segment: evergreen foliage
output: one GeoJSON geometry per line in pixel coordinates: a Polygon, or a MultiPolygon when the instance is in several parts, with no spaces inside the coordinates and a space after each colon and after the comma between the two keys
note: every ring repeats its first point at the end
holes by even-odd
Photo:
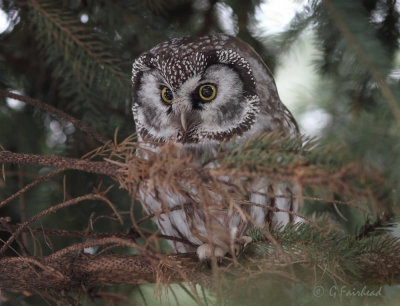
{"type": "MultiPolygon", "coordinates": [[[[162,172],[151,172],[153,165],[134,158],[134,126],[131,113],[130,65],[138,55],[161,41],[184,35],[202,35],[226,30],[218,12],[221,7],[231,8],[232,33],[251,44],[273,71],[282,51],[291,50],[304,31],[312,31],[314,45],[319,53],[314,64],[320,80],[311,94],[313,101],[298,101],[303,105],[311,104],[329,114],[330,119],[318,139],[303,138],[301,142],[291,139],[277,140],[276,135],[265,135],[251,141],[242,148],[234,148],[215,157],[222,165],[217,174],[204,173],[188,160],[180,160],[182,166],[169,176],[170,183],[178,182],[188,168],[208,176],[236,174],[248,178],[266,175],[272,179],[294,182],[301,192],[303,224],[276,229],[252,229],[253,242],[244,248],[238,257],[223,263],[219,269],[213,269],[210,283],[184,276],[180,279],[202,283],[204,288],[194,288],[190,282],[164,286],[88,288],[79,292],[35,291],[25,294],[0,290],[0,305],[52,303],[115,304],[160,304],[158,299],[152,300],[153,289],[172,304],[264,305],[267,301],[273,304],[374,304],[383,303],[396,305],[400,299],[397,285],[400,281],[398,227],[400,180],[400,105],[399,72],[400,4],[393,0],[334,0],[308,1],[296,15],[285,32],[273,37],[256,35],[252,30],[255,20],[254,13],[262,1],[218,0],[98,0],[2,0],[0,6],[9,18],[9,28],[0,35],[0,148],[14,153],[34,153],[34,156],[11,155],[0,151],[0,256],[39,258],[73,246],[71,253],[81,253],[84,244],[97,254],[112,253],[117,255],[139,253],[162,262],[166,270],[175,265],[159,254],[169,250],[164,238],[153,234],[156,230],[133,197],[140,177],[129,176],[138,171],[161,182],[165,179],[162,172]],[[38,100],[15,107],[9,97],[22,100],[18,94],[38,100]],[[364,286],[378,294],[374,296],[356,296],[364,286]],[[77,119],[72,125],[67,116],[54,112],[52,107],[77,119]],[[81,167],[67,167],[82,157],[91,158],[80,160],[81,167]],[[89,242],[104,239],[97,249],[89,242]],[[122,171],[114,175],[108,175],[114,168],[122,171]],[[19,229],[19,237],[11,236],[19,229]],[[9,239],[10,247],[4,248],[9,239]]],[[[172,167],[180,159],[172,152],[161,161],[172,167]]],[[[155,272],[155,282],[163,278],[155,272]]]]}

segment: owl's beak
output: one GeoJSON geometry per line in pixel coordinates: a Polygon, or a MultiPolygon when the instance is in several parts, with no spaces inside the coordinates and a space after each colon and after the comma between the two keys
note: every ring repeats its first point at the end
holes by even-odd
{"type": "Polygon", "coordinates": [[[182,127],[184,130],[185,131],[187,130],[187,126],[185,112],[181,112],[180,117],[180,119],[182,127]]]}

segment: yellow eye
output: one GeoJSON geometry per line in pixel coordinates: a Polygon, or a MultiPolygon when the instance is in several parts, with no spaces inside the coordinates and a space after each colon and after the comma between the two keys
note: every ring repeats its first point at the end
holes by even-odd
{"type": "Polygon", "coordinates": [[[200,98],[204,101],[209,101],[213,100],[216,96],[217,90],[215,86],[211,84],[204,84],[199,87],[199,91],[198,93],[200,98]]]}
{"type": "Polygon", "coordinates": [[[173,94],[171,90],[168,87],[164,86],[161,90],[161,97],[164,102],[168,104],[172,103],[173,98],[173,94]]]}

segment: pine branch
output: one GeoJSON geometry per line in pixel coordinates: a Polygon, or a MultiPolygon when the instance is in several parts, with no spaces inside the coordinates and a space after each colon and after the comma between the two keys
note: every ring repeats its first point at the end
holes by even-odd
{"type": "Polygon", "coordinates": [[[276,37],[271,37],[272,41],[276,42],[277,46],[277,50],[280,52],[284,52],[288,50],[299,37],[310,25],[313,21],[313,14],[314,10],[308,5],[305,10],[299,10],[291,21],[288,29],[286,30],[280,35],[276,37]]]}
{"type": "Polygon", "coordinates": [[[4,290],[29,290],[40,291],[44,290],[65,291],[81,291],[83,287],[89,289],[94,287],[119,284],[138,284],[162,282],[174,282],[189,281],[205,283],[210,282],[208,272],[200,273],[202,266],[198,261],[195,254],[185,254],[164,256],[164,263],[156,260],[149,260],[149,256],[128,256],[118,255],[96,256],[82,254],[73,256],[69,255],[55,258],[49,257],[42,258],[22,257],[4,258],[0,259],[0,287],[4,290]]]}
{"type": "MultiPolygon", "coordinates": [[[[98,41],[91,41],[87,35],[88,29],[84,25],[80,24],[75,20],[75,16],[71,16],[68,14],[55,7],[52,7],[53,3],[49,1],[31,0],[32,6],[42,17],[46,19],[45,22],[49,22],[49,27],[53,26],[66,36],[57,41],[60,45],[60,47],[67,47],[69,39],[70,40],[75,43],[76,46],[82,48],[94,61],[99,67],[103,67],[109,70],[111,74],[121,79],[125,76],[120,71],[114,64],[118,62],[118,60],[112,57],[111,54],[106,51],[104,46],[98,41]]],[[[86,77],[87,75],[82,76],[86,77]]]]}
{"type": "Polygon", "coordinates": [[[95,112],[96,108],[94,102],[100,99],[107,102],[111,100],[117,103],[122,103],[130,96],[130,77],[121,70],[122,62],[117,56],[118,52],[110,48],[115,42],[106,43],[99,39],[99,34],[87,25],[80,23],[73,13],[60,6],[60,2],[48,0],[31,0],[31,20],[35,25],[37,40],[42,49],[46,53],[47,63],[51,63],[58,75],[64,75],[61,80],[66,87],[62,91],[66,93],[75,92],[81,102],[86,100],[86,106],[95,112]]]}
{"type": "MultiPolygon", "coordinates": [[[[303,262],[306,266],[309,262],[317,267],[321,265],[326,267],[322,274],[329,279],[345,279],[349,281],[359,281],[372,284],[400,283],[400,261],[397,255],[400,250],[400,240],[389,235],[382,231],[368,237],[360,237],[349,235],[340,231],[327,230],[325,225],[324,236],[310,224],[304,223],[275,229],[272,233],[277,240],[289,255],[292,260],[288,263],[303,262]]],[[[274,248],[265,243],[265,237],[258,229],[254,228],[249,232],[255,243],[250,244],[244,251],[244,256],[249,258],[255,264],[249,273],[250,275],[259,269],[258,264],[266,268],[276,266],[277,261],[281,261],[275,254],[274,248]]],[[[310,275],[302,275],[305,281],[310,275]]]]}
{"type": "MultiPolygon", "coordinates": [[[[150,250],[143,249],[146,255],[135,256],[123,255],[90,255],[86,254],[74,255],[67,254],[88,246],[112,244],[123,246],[128,246],[132,244],[129,240],[112,238],[86,242],[44,258],[24,257],[0,258],[0,283],[2,289],[23,290],[32,290],[79,291],[83,288],[90,288],[116,284],[168,283],[183,282],[199,283],[207,287],[211,284],[210,271],[198,262],[196,255],[192,253],[173,255],[165,255],[154,253],[150,250]]],[[[380,238],[373,241],[366,239],[354,246],[354,240],[344,240],[341,235],[331,235],[332,239],[329,243],[331,247],[336,246],[336,254],[327,254],[326,242],[321,244],[315,236],[312,243],[309,238],[316,233],[292,228],[277,236],[280,242],[285,244],[285,249],[290,255],[290,261],[281,260],[274,251],[261,259],[254,258],[254,248],[260,251],[264,246],[266,251],[271,245],[262,245],[256,242],[248,246],[242,256],[241,265],[234,267],[227,264],[229,260],[219,267],[219,281],[237,284],[243,283],[243,279],[255,278],[258,273],[265,276],[276,274],[279,270],[281,274],[286,274],[293,282],[313,283],[317,273],[320,283],[325,278],[332,282],[336,280],[344,281],[342,273],[353,271],[365,271],[360,273],[353,273],[349,280],[357,279],[365,284],[400,284],[400,261],[397,255],[400,247],[398,240],[380,238]],[[245,263],[244,259],[248,254],[252,261],[245,263]],[[343,258],[337,262],[337,254],[342,254],[343,258]],[[290,272],[290,266],[298,271],[290,272]],[[349,252],[349,247],[353,247],[353,251],[349,252]],[[318,267],[326,267],[321,271],[318,267]],[[305,269],[298,269],[301,265],[305,269]]]]}
{"type": "MultiPolygon", "coordinates": [[[[386,57],[384,52],[380,46],[372,36],[368,36],[368,39],[359,39],[353,32],[349,24],[354,18],[347,19],[344,15],[346,8],[341,8],[332,1],[330,0],[323,0],[322,3],[326,8],[338,29],[357,55],[363,64],[371,74],[373,78],[377,83],[382,93],[389,105],[398,124],[400,124],[400,108],[396,96],[387,83],[384,72],[380,70],[381,65],[376,60],[384,61],[386,57]],[[371,45],[373,43],[374,49],[380,51],[378,56],[376,51],[372,56],[368,53],[368,49],[364,46],[366,41],[371,45]]],[[[361,17],[356,20],[360,22],[361,17]]],[[[364,33],[368,33],[364,28],[364,33]]],[[[358,10],[362,10],[361,6],[358,10]]],[[[365,22],[366,26],[369,23],[365,22]]],[[[384,66],[390,66],[389,64],[384,66]]],[[[355,11],[353,7],[353,12],[355,11]]]]}

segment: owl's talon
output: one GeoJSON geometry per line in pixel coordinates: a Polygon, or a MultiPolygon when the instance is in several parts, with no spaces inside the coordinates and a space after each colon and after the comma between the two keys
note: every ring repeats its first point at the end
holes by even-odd
{"type": "Polygon", "coordinates": [[[238,238],[237,238],[233,248],[234,252],[234,253],[237,257],[239,255],[241,250],[249,244],[252,240],[252,238],[248,236],[242,236],[238,238]]]}
{"type": "Polygon", "coordinates": [[[210,245],[212,244],[205,243],[197,248],[196,252],[200,261],[207,261],[211,260],[211,258],[215,256],[216,257],[218,262],[223,258],[226,253],[221,247],[210,245]]]}
{"type": "Polygon", "coordinates": [[[252,242],[252,238],[249,236],[240,236],[242,237],[238,238],[238,243],[240,243],[244,246],[242,247],[245,247],[250,243],[252,242]]]}

